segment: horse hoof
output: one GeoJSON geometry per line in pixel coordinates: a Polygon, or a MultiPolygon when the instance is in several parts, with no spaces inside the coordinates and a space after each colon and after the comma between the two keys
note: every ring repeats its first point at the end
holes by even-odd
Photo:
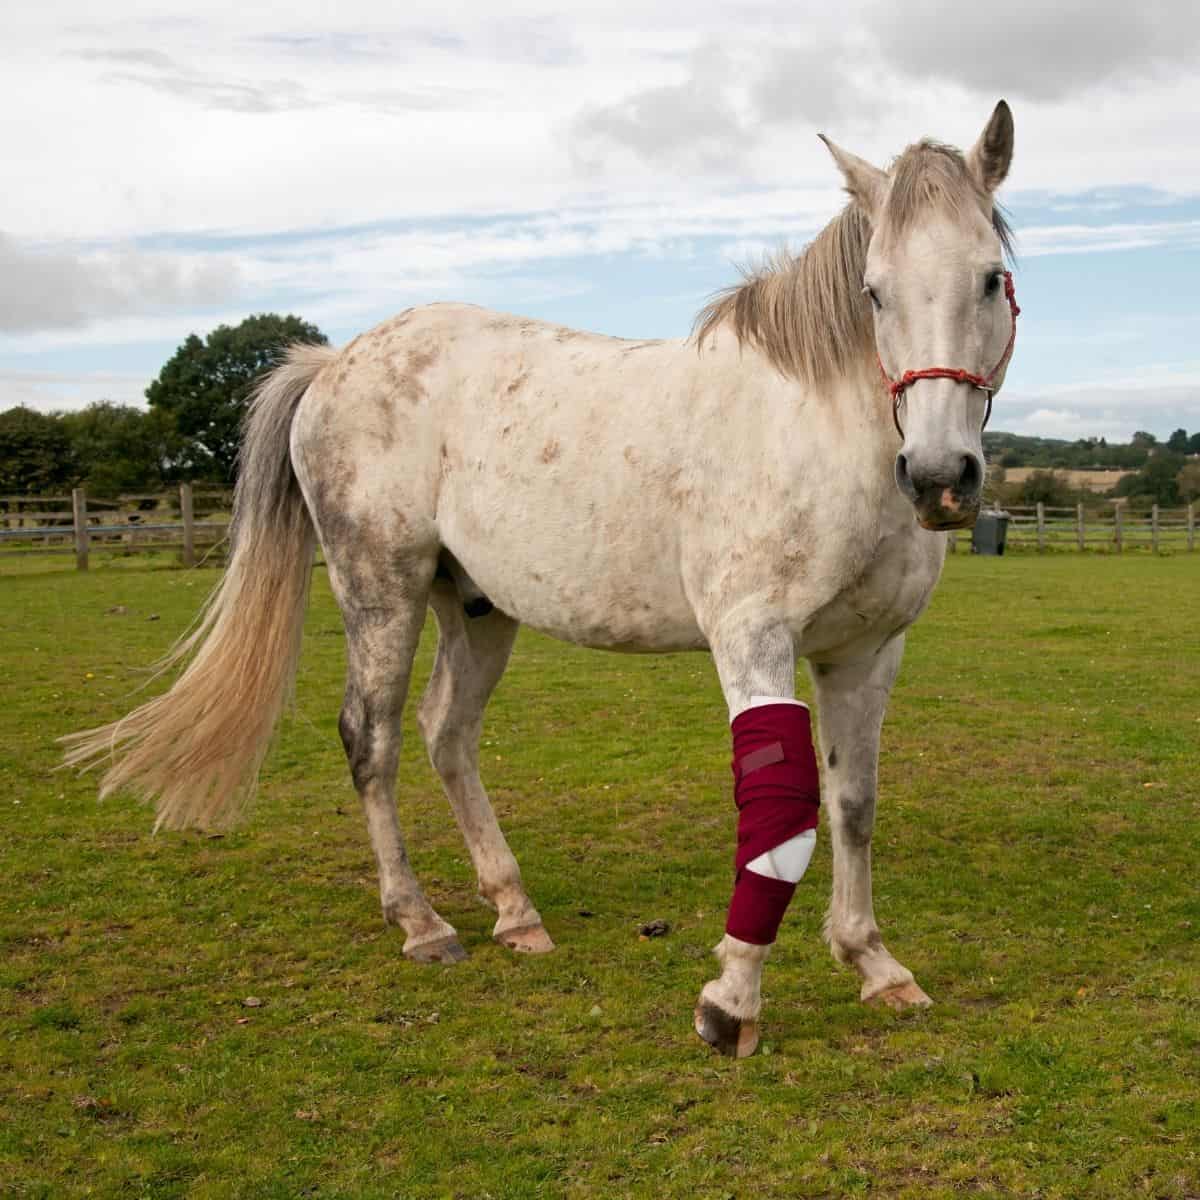
{"type": "Polygon", "coordinates": [[[545,954],[555,949],[555,945],[541,923],[509,929],[494,935],[496,941],[511,950],[526,954],[545,954]]]}
{"type": "Polygon", "coordinates": [[[694,1025],[696,1033],[719,1053],[728,1057],[744,1058],[753,1054],[758,1045],[759,1038],[757,1022],[734,1017],[711,1002],[703,1001],[695,1008],[694,1025]]]}
{"type": "Polygon", "coordinates": [[[449,936],[418,944],[410,948],[406,947],[404,951],[405,957],[412,961],[420,963],[432,963],[451,964],[463,961],[469,956],[455,936],[449,936]]]}
{"type": "Polygon", "coordinates": [[[878,1007],[886,1006],[896,1011],[901,1011],[911,1008],[926,1008],[932,1005],[933,1001],[914,981],[892,986],[866,998],[866,1003],[878,1007]]]}

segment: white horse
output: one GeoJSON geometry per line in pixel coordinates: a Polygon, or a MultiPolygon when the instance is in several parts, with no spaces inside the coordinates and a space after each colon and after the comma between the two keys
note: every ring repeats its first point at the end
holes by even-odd
{"type": "MultiPolygon", "coordinates": [[[[384,918],[405,930],[404,955],[421,963],[464,958],[455,930],[429,904],[408,862],[394,798],[402,709],[427,607],[440,627],[435,668],[419,710],[420,727],[474,862],[481,895],[496,907],[495,938],[518,951],[553,949],[479,779],[478,748],[484,706],[505,667],[520,621],[569,642],[617,651],[710,650],[733,719],[760,697],[793,697],[797,655],[812,666],[833,861],[833,891],[825,932],[835,958],[859,972],[862,999],[902,1007],[931,1001],[882,942],[872,905],[870,856],[881,723],[909,627],[927,605],[944,561],[944,530],[973,522],[984,474],[980,429],[1011,352],[1016,307],[1005,303],[1007,230],[992,200],[1011,163],[1013,119],[1003,100],[968,155],[928,140],[909,147],[886,172],[828,143],[852,199],[804,252],[778,260],[704,309],[692,340],[626,341],[451,303],[407,310],[340,349],[296,345],[258,391],[246,428],[228,568],[195,630],[171,655],[190,662],[171,689],[112,725],[69,738],[71,764],[110,762],[102,793],[125,787],[156,801],[159,826],[213,826],[231,818],[250,791],[295,675],[315,541],[320,542],[347,633],[348,679],[339,726],[377,860],[384,918]]],[[[697,1031],[726,1054],[754,1051],[766,948],[725,935],[717,949],[722,973],[702,988],[697,1031]]]]}

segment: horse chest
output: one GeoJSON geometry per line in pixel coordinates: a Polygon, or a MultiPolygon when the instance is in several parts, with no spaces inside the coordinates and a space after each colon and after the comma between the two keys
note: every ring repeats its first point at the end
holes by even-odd
{"type": "Polygon", "coordinates": [[[916,620],[928,603],[940,574],[945,555],[945,537],[914,528],[883,538],[874,557],[827,603],[804,618],[796,631],[798,653],[805,657],[847,661],[874,652],[916,620]]]}

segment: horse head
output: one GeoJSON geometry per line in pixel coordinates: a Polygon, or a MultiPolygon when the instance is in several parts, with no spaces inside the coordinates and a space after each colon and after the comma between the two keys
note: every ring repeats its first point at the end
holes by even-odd
{"type": "Polygon", "coordinates": [[[976,145],[966,155],[930,140],[909,147],[886,172],[824,139],[842,173],[853,202],[867,215],[871,228],[862,288],[873,307],[876,354],[902,440],[895,462],[896,485],[915,507],[919,522],[928,529],[950,529],[972,524],[979,509],[984,475],[982,434],[995,392],[1001,386],[1014,343],[1017,308],[1004,257],[1011,247],[1008,228],[994,201],[994,192],[1007,176],[1013,149],[1013,119],[1008,104],[1000,100],[976,145]]]}

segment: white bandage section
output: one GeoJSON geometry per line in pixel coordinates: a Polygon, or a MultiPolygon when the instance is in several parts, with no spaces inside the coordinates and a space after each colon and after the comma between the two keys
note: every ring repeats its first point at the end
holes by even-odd
{"type": "Polygon", "coordinates": [[[749,862],[745,868],[762,876],[792,883],[798,882],[807,870],[816,845],[816,830],[806,830],[749,862]]]}
{"type": "MultiPolygon", "coordinates": [[[[816,829],[804,831],[746,864],[746,869],[762,876],[795,884],[802,878],[810,863],[816,844],[816,829]]],[[[752,695],[748,708],[777,704],[790,704],[807,707],[804,703],[795,699],[752,695]]]]}

